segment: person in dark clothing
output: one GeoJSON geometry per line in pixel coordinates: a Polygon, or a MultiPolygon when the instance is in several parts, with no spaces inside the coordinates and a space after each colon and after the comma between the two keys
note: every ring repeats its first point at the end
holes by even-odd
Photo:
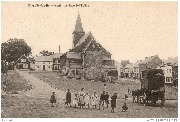
{"type": "Polygon", "coordinates": [[[117,93],[113,93],[115,94],[111,97],[111,105],[112,109],[111,112],[114,113],[114,108],[116,108],[116,105],[117,93]]]}
{"type": "Polygon", "coordinates": [[[105,100],[105,101],[108,109],[109,100],[109,96],[108,91],[107,93],[106,91],[105,100]]]}
{"type": "Polygon", "coordinates": [[[56,101],[55,92],[53,92],[50,99],[51,107],[55,107],[54,106],[53,104],[57,102],[56,101]]]}
{"type": "Polygon", "coordinates": [[[71,94],[69,88],[68,91],[66,94],[66,103],[69,108],[71,105],[71,94]]]}
{"type": "Polygon", "coordinates": [[[101,93],[100,99],[99,110],[100,110],[101,105],[104,111],[104,109],[106,97],[105,91],[104,90],[102,95],[101,93]]]}
{"type": "Polygon", "coordinates": [[[122,112],[127,112],[128,108],[125,102],[122,107],[122,112]]]}

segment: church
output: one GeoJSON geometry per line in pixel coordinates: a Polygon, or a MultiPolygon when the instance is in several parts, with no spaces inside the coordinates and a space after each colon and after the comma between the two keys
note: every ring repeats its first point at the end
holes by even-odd
{"type": "Polygon", "coordinates": [[[98,43],[91,32],[85,33],[85,31],[83,29],[81,19],[79,13],[78,14],[75,26],[75,28],[73,32],[72,49],[65,53],[60,57],[61,71],[62,74],[67,75],[70,77],[79,78],[79,77],[82,78],[93,80],[101,77],[102,73],[109,70],[116,69],[115,65],[115,61],[111,59],[111,55],[113,55],[105,49],[100,43],[98,43]]]}

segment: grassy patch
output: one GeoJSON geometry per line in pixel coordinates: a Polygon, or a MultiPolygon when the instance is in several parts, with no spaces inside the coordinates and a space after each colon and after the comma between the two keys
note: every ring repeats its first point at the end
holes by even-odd
{"type": "Polygon", "coordinates": [[[7,85],[6,90],[6,92],[12,92],[16,93],[18,91],[28,90],[32,89],[32,85],[30,85],[30,83],[23,78],[21,77],[20,76],[17,72],[13,71],[8,71],[8,75],[1,75],[1,90],[2,88],[2,82],[6,81],[6,87],[7,85]]]}
{"type": "MultiPolygon", "coordinates": [[[[74,79],[67,79],[60,76],[56,73],[52,72],[31,72],[34,76],[40,79],[61,90],[66,91],[68,89],[69,89],[74,93],[79,93],[79,92],[81,88],[85,88],[85,92],[88,92],[91,96],[95,91],[99,96],[105,88],[104,87],[104,83],[100,81],[97,82],[93,81],[86,81],[74,79]]],[[[110,96],[114,94],[116,92],[118,94],[118,98],[124,98],[125,92],[127,92],[129,86],[130,90],[134,90],[140,88],[140,83],[136,83],[131,80],[122,80],[124,81],[120,81],[120,84],[106,83],[107,86],[106,89],[109,93],[110,96]]]]}

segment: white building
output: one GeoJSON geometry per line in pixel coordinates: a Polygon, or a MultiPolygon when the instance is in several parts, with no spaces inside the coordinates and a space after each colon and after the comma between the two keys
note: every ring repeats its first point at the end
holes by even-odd
{"type": "Polygon", "coordinates": [[[37,58],[36,56],[35,63],[35,71],[52,71],[53,61],[52,57],[50,56],[38,56],[37,58]]]}
{"type": "Polygon", "coordinates": [[[133,70],[133,78],[138,79],[139,77],[139,62],[134,63],[132,64],[133,70]]]}
{"type": "Polygon", "coordinates": [[[163,70],[165,78],[165,83],[173,83],[172,76],[172,66],[166,64],[166,65],[161,66],[162,71],[163,70]]]}

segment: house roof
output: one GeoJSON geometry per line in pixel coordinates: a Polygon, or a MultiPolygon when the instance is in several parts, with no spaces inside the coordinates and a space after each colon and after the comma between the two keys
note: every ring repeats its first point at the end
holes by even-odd
{"type": "Polygon", "coordinates": [[[14,62],[16,63],[23,57],[24,57],[30,62],[32,61],[28,60],[30,59],[26,57],[24,53],[20,58],[19,58],[14,62]]]}
{"type": "Polygon", "coordinates": [[[164,64],[171,63],[171,65],[175,65],[178,61],[178,57],[173,57],[175,58],[168,58],[167,60],[163,60],[164,64]]]}
{"type": "Polygon", "coordinates": [[[126,68],[130,69],[128,68],[132,68],[132,63],[128,64],[124,67],[124,69],[126,68]]]}
{"type": "Polygon", "coordinates": [[[174,65],[174,66],[178,66],[178,62],[177,61],[174,65]]]}
{"type": "Polygon", "coordinates": [[[67,52],[66,57],[70,59],[82,59],[81,56],[82,55],[75,52],[67,52]]]}
{"type": "Polygon", "coordinates": [[[139,62],[135,62],[137,63],[134,63],[133,62],[132,67],[139,67],[139,62]]]}
{"type": "Polygon", "coordinates": [[[145,64],[149,62],[156,57],[154,56],[150,56],[152,57],[146,57],[145,60],[142,61],[138,64],[145,64]]]}
{"type": "Polygon", "coordinates": [[[51,62],[52,61],[52,57],[50,56],[38,56],[35,58],[35,62],[51,62]]]}

